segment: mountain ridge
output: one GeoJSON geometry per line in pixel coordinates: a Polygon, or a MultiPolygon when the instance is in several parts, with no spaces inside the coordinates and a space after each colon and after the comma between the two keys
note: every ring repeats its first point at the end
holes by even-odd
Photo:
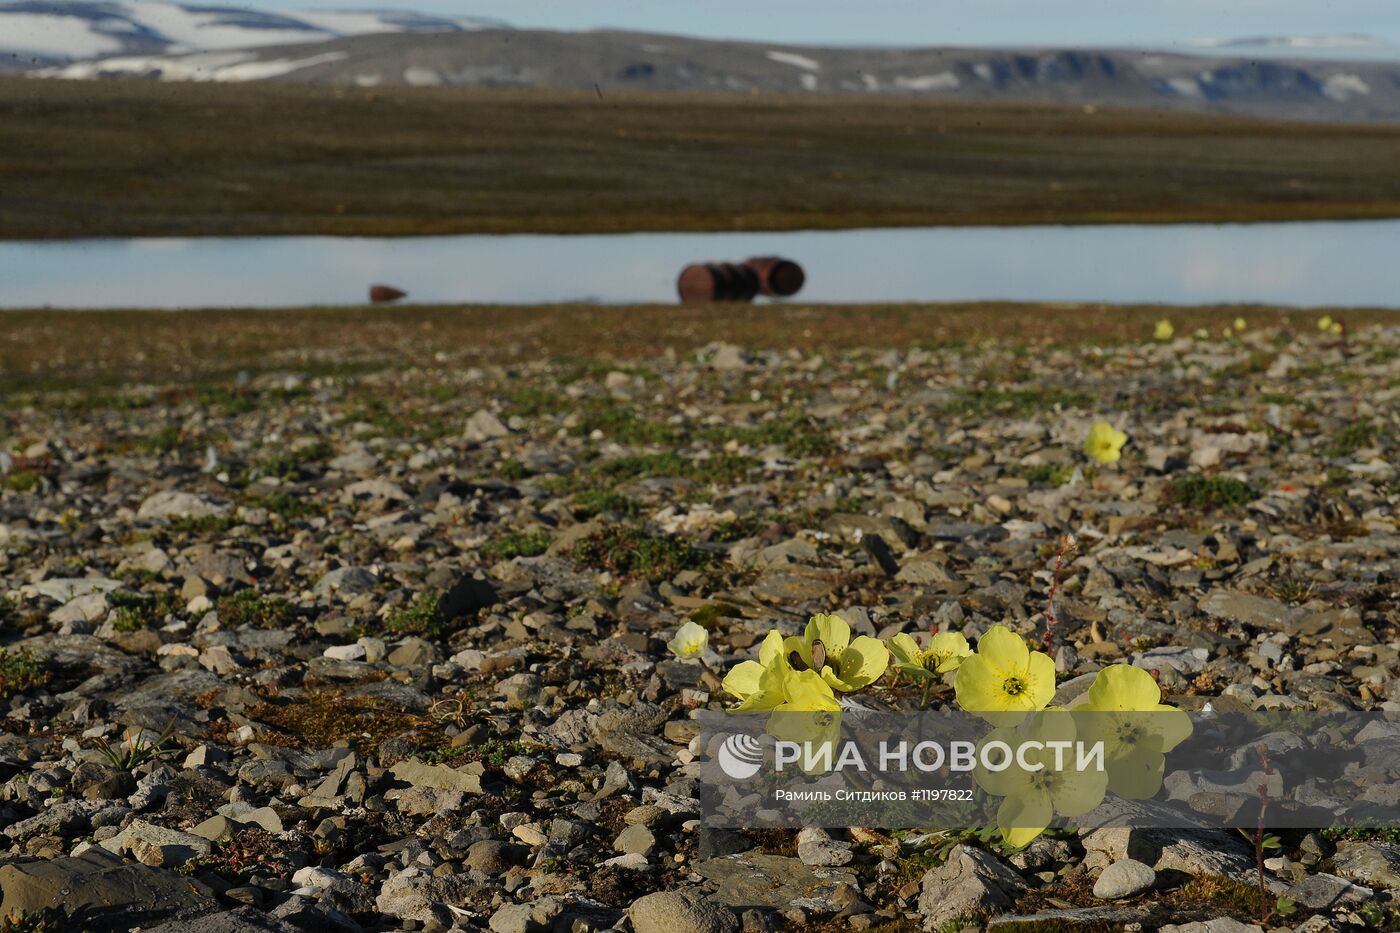
{"type": "Polygon", "coordinates": [[[1092,48],[832,48],[769,42],[706,39],[615,30],[568,32],[517,29],[482,19],[425,17],[408,11],[284,14],[128,0],[105,2],[14,0],[0,5],[0,37],[16,34],[5,29],[7,16],[34,16],[37,9],[85,15],[89,30],[120,32],[101,17],[142,11],[141,28],[127,31],[122,52],[74,58],[56,55],[10,65],[10,70],[52,79],[139,78],[173,81],[279,81],[348,86],[396,85],[758,93],[901,94],[942,100],[1032,102],[1210,112],[1267,118],[1343,122],[1400,122],[1400,61],[1367,61],[1092,48]],[[289,30],[311,41],[282,42],[289,30]]]}

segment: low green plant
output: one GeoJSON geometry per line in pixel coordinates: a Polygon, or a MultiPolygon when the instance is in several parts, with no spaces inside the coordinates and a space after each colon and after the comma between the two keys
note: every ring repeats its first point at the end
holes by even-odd
{"type": "Polygon", "coordinates": [[[128,729],[126,739],[114,745],[101,738],[93,739],[93,747],[98,751],[117,769],[130,771],[148,762],[174,754],[179,749],[166,746],[174,730],[173,720],[160,734],[153,739],[147,738],[148,733],[142,729],[128,729]]]}
{"type": "Polygon", "coordinates": [[[389,631],[400,635],[441,636],[448,621],[444,619],[439,607],[439,595],[427,592],[419,592],[408,605],[394,608],[385,619],[385,628],[389,631]]]}
{"type": "Polygon", "coordinates": [[[244,589],[218,599],[216,603],[216,612],[221,622],[226,626],[235,627],[247,625],[265,629],[281,628],[291,623],[294,617],[293,608],[288,601],[280,597],[259,595],[254,589],[244,589]]]}
{"type": "Polygon", "coordinates": [[[619,443],[628,445],[647,444],[668,444],[677,442],[680,438],[679,432],[669,426],[646,420],[631,407],[609,399],[590,402],[584,406],[571,430],[575,436],[587,437],[596,431],[619,443]]]}
{"type": "Polygon", "coordinates": [[[602,463],[596,470],[597,474],[607,480],[617,482],[643,477],[675,477],[703,483],[733,483],[747,475],[758,464],[752,458],[731,454],[726,454],[705,458],[686,457],[672,452],[623,457],[602,463]]]}
{"type": "Polygon", "coordinates": [[[0,699],[5,699],[43,685],[50,679],[50,674],[43,662],[36,657],[30,649],[22,649],[14,653],[0,647],[0,699]]]}
{"type": "Polygon", "coordinates": [[[606,513],[618,513],[629,516],[636,515],[641,509],[641,505],[629,497],[611,490],[597,489],[589,489],[573,495],[573,502],[576,510],[589,517],[606,513]]]}
{"type": "Polygon", "coordinates": [[[166,454],[176,451],[180,448],[182,440],[182,429],[177,425],[170,424],[163,427],[154,434],[144,439],[141,445],[151,452],[166,454]]]}
{"type": "Polygon", "coordinates": [[[1212,509],[1242,507],[1258,497],[1258,492],[1246,482],[1227,476],[1188,475],[1176,479],[1168,489],[1168,498],[1175,504],[1208,510],[1212,509]]]}
{"type": "Polygon", "coordinates": [[[251,505],[262,508],[287,520],[292,520],[319,513],[321,509],[308,497],[284,490],[279,489],[251,501],[251,505]]]}
{"type": "Polygon", "coordinates": [[[189,534],[202,536],[224,534],[236,525],[237,521],[234,517],[224,514],[214,514],[206,516],[192,517],[188,516],[175,518],[170,521],[169,528],[176,533],[189,534]]]}
{"type": "Polygon", "coordinates": [[[642,578],[654,582],[669,578],[684,570],[703,570],[711,566],[715,560],[711,555],[692,546],[682,537],[672,534],[652,534],[637,526],[614,526],[600,531],[578,542],[572,551],[575,561],[594,570],[604,570],[624,578],[642,578]]]}
{"type": "Polygon", "coordinates": [[[43,480],[42,474],[34,470],[16,470],[4,476],[0,483],[6,489],[14,492],[23,493],[34,492],[42,486],[43,480]]]}
{"type": "Polygon", "coordinates": [[[1361,417],[1335,432],[1330,442],[1324,449],[1324,455],[1331,457],[1344,457],[1353,455],[1358,451],[1374,444],[1378,435],[1378,429],[1370,417],[1361,417]]]}
{"type": "Polygon", "coordinates": [[[166,616],[178,611],[180,607],[178,601],[172,594],[163,592],[153,596],[115,591],[108,596],[108,603],[113,606],[115,614],[113,625],[118,632],[130,633],[161,623],[166,616]]]}
{"type": "Polygon", "coordinates": [[[483,555],[496,560],[506,560],[518,557],[536,557],[546,552],[552,538],[547,531],[540,529],[531,531],[507,533],[494,539],[482,548],[483,555]]]}
{"type": "Polygon", "coordinates": [[[1030,483],[1057,486],[1063,486],[1069,483],[1074,474],[1074,466],[1070,464],[1051,464],[1047,463],[1026,467],[1020,471],[1020,475],[1030,483]]]}

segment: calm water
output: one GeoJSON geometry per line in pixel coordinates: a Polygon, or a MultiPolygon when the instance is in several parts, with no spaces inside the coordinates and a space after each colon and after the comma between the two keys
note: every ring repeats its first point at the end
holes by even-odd
{"type": "Polygon", "coordinates": [[[587,235],[481,235],[395,239],[306,237],[103,240],[0,244],[0,308],[161,307],[263,307],[364,303],[368,284],[382,282],[408,290],[411,301],[428,303],[671,302],[677,273],[688,262],[778,254],[803,264],[808,285],[795,300],[818,302],[931,301],[984,299],[1176,303],[1249,302],[1400,307],[1400,220],[1271,224],[972,228],[923,228],[765,233],[587,235]]]}

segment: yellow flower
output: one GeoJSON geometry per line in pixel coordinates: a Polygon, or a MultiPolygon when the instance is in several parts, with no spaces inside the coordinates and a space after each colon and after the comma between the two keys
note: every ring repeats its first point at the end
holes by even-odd
{"type": "Polygon", "coordinates": [[[1327,332],[1331,331],[1334,323],[1333,319],[1329,315],[1325,315],[1317,320],[1317,326],[1320,331],[1327,332]]]}
{"type": "Polygon", "coordinates": [[[683,659],[695,658],[703,654],[708,646],[708,633],[706,629],[692,621],[688,621],[678,629],[676,634],[667,644],[668,649],[678,658],[683,659]]]}
{"type": "Polygon", "coordinates": [[[1108,789],[1123,797],[1133,799],[1152,798],[1160,788],[1165,766],[1165,754],[1189,737],[1194,727],[1185,712],[1161,703],[1161,688],[1148,671],[1119,663],[1101,670],[1088,690],[1087,701],[1073,710],[1080,737],[1087,742],[1104,741],[1108,789]]]}
{"type": "Polygon", "coordinates": [[[1194,337],[1198,340],[1204,340],[1209,339],[1209,331],[1205,328],[1198,328],[1194,333],[1194,337]]]}
{"type": "Polygon", "coordinates": [[[1057,813],[1069,817],[1080,816],[1096,808],[1104,799],[1108,775],[1096,768],[1079,769],[1075,756],[1067,753],[1064,745],[1056,752],[1050,743],[1072,743],[1076,737],[1075,719],[1062,709],[1050,709],[1033,714],[1022,729],[1000,728],[988,734],[980,743],[973,779],[990,794],[1004,798],[998,809],[997,824],[1003,839],[1014,848],[1024,847],[1042,833],[1057,813]],[[984,766],[981,748],[994,741],[1004,743],[1012,750],[1009,768],[992,772],[984,766]],[[1039,743],[1031,748],[1021,748],[1026,743],[1039,743]]]}
{"type": "Polygon", "coordinates": [[[979,641],[976,653],[962,661],[954,685],[958,703],[966,711],[980,716],[996,725],[1014,725],[1026,713],[1044,709],[1055,694],[1055,664],[1047,654],[1030,650],[1023,639],[999,624],[991,628],[979,641]]]}
{"type": "Polygon", "coordinates": [[[803,637],[791,636],[784,640],[783,653],[790,667],[796,671],[815,671],[837,692],[852,692],[875,682],[885,673],[889,662],[889,652],[882,642],[870,636],[861,636],[851,639],[850,627],[844,619],[832,614],[817,614],[808,621],[803,637]]]}
{"type": "Polygon", "coordinates": [[[789,663],[784,651],[783,636],[773,629],[761,645],[759,661],[743,661],[728,672],[721,685],[724,690],[741,701],[734,712],[749,712],[779,710],[795,710],[804,711],[825,710],[834,711],[840,708],[830,686],[816,671],[795,671],[789,663]]]}
{"type": "Polygon", "coordinates": [[[943,632],[932,636],[927,648],[921,648],[914,638],[904,633],[897,634],[889,641],[889,649],[896,662],[898,669],[911,675],[915,680],[928,679],[955,671],[972,652],[966,639],[961,633],[943,632]]]}
{"type": "Polygon", "coordinates": [[[1172,339],[1175,332],[1174,327],[1168,319],[1161,319],[1155,324],[1154,336],[1156,340],[1163,341],[1168,341],[1172,339]]]}
{"type": "Polygon", "coordinates": [[[1237,332],[1243,332],[1247,327],[1247,323],[1243,317],[1235,317],[1233,324],[1234,330],[1237,332]]]}
{"type": "Polygon", "coordinates": [[[1341,336],[1344,331],[1344,327],[1342,323],[1338,321],[1333,321],[1329,328],[1329,333],[1335,336],[1341,336]]]}
{"type": "Polygon", "coordinates": [[[1116,430],[1107,421],[1098,421],[1091,428],[1084,449],[1086,454],[1100,463],[1108,464],[1118,462],[1121,456],[1121,450],[1127,440],[1127,434],[1116,430]]]}

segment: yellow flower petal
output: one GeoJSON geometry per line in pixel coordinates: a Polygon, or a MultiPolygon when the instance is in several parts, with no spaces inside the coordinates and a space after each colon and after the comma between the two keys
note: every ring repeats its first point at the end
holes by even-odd
{"type": "Polygon", "coordinates": [[[697,657],[702,654],[708,646],[708,631],[693,621],[687,621],[678,630],[676,634],[667,644],[668,649],[677,657],[684,659],[697,657]]]}
{"type": "Polygon", "coordinates": [[[1109,776],[1106,771],[1090,770],[1075,770],[1073,760],[1066,759],[1067,769],[1055,773],[1051,788],[1051,795],[1055,812],[1068,817],[1082,816],[1099,806],[1104,800],[1108,786],[1109,776]]]}
{"type": "Polygon", "coordinates": [[[991,670],[1005,674],[1022,673],[1026,668],[1030,651],[1023,638],[1001,625],[996,625],[987,631],[979,641],[975,657],[983,659],[991,670]]]}
{"type": "Polygon", "coordinates": [[[1031,652],[1027,668],[1026,689],[1025,694],[1032,710],[1044,709],[1052,700],[1056,691],[1055,674],[1055,665],[1053,659],[1043,652],[1031,652]]]}
{"type": "Polygon", "coordinates": [[[832,689],[820,675],[813,671],[788,671],[783,679],[783,691],[785,698],[782,708],[800,710],[840,710],[840,705],[835,699],[832,689]]]}
{"type": "Polygon", "coordinates": [[[972,654],[972,650],[967,640],[961,633],[946,632],[934,635],[926,654],[931,655],[938,661],[934,669],[939,673],[946,673],[957,669],[965,658],[972,654]]]}
{"type": "Polygon", "coordinates": [[[801,660],[801,667],[809,670],[813,669],[813,659],[809,643],[799,636],[788,636],[782,640],[781,652],[782,664],[790,665],[792,656],[795,652],[801,660]]]}
{"type": "Polygon", "coordinates": [[[1127,799],[1149,799],[1155,796],[1161,787],[1165,764],[1164,755],[1154,752],[1144,751],[1125,757],[1110,759],[1106,762],[1107,787],[1114,793],[1127,799]]]}
{"type": "Polygon", "coordinates": [[[922,667],[922,653],[916,641],[908,633],[899,633],[892,637],[888,644],[889,652],[901,666],[922,667]]]}
{"type": "Polygon", "coordinates": [[[1079,707],[1086,710],[1103,711],[1147,710],[1155,707],[1161,703],[1161,690],[1155,679],[1145,669],[1123,664],[1117,664],[1105,668],[1098,672],[1087,693],[1087,702],[1079,707]]]}
{"type": "Polygon", "coordinates": [[[776,630],[771,630],[760,646],[759,663],[766,667],[785,654],[783,649],[784,643],[784,638],[780,632],[776,630]]]}
{"type": "Polygon", "coordinates": [[[957,702],[965,711],[977,714],[1005,709],[1005,692],[1000,688],[1005,676],[995,669],[987,658],[978,653],[965,660],[959,669],[954,685],[957,702]]]}
{"type": "Polygon", "coordinates": [[[1005,842],[1013,848],[1022,848],[1039,836],[1048,826],[1053,818],[1053,805],[1049,794],[1043,791],[1030,790],[1009,796],[1004,800],[998,810],[997,820],[999,829],[1005,842]]]}
{"type": "Polygon", "coordinates": [[[759,678],[758,689],[743,699],[741,703],[733,709],[737,712],[762,711],[775,709],[786,701],[785,682],[787,671],[777,666],[763,668],[759,678]]]}
{"type": "Polygon", "coordinates": [[[723,679],[721,686],[724,691],[742,701],[760,690],[761,678],[765,670],[764,666],[758,662],[750,660],[741,662],[731,669],[723,679]]]}
{"type": "Polygon", "coordinates": [[[885,672],[889,664],[889,653],[885,645],[877,639],[869,636],[859,636],[847,646],[841,656],[839,666],[839,679],[849,685],[845,691],[860,689],[878,680],[885,672]]]}
{"type": "Polygon", "coordinates": [[[833,614],[817,614],[810,619],[806,626],[804,637],[809,646],[814,640],[822,640],[829,658],[840,658],[850,643],[850,626],[845,620],[833,614]]]}

